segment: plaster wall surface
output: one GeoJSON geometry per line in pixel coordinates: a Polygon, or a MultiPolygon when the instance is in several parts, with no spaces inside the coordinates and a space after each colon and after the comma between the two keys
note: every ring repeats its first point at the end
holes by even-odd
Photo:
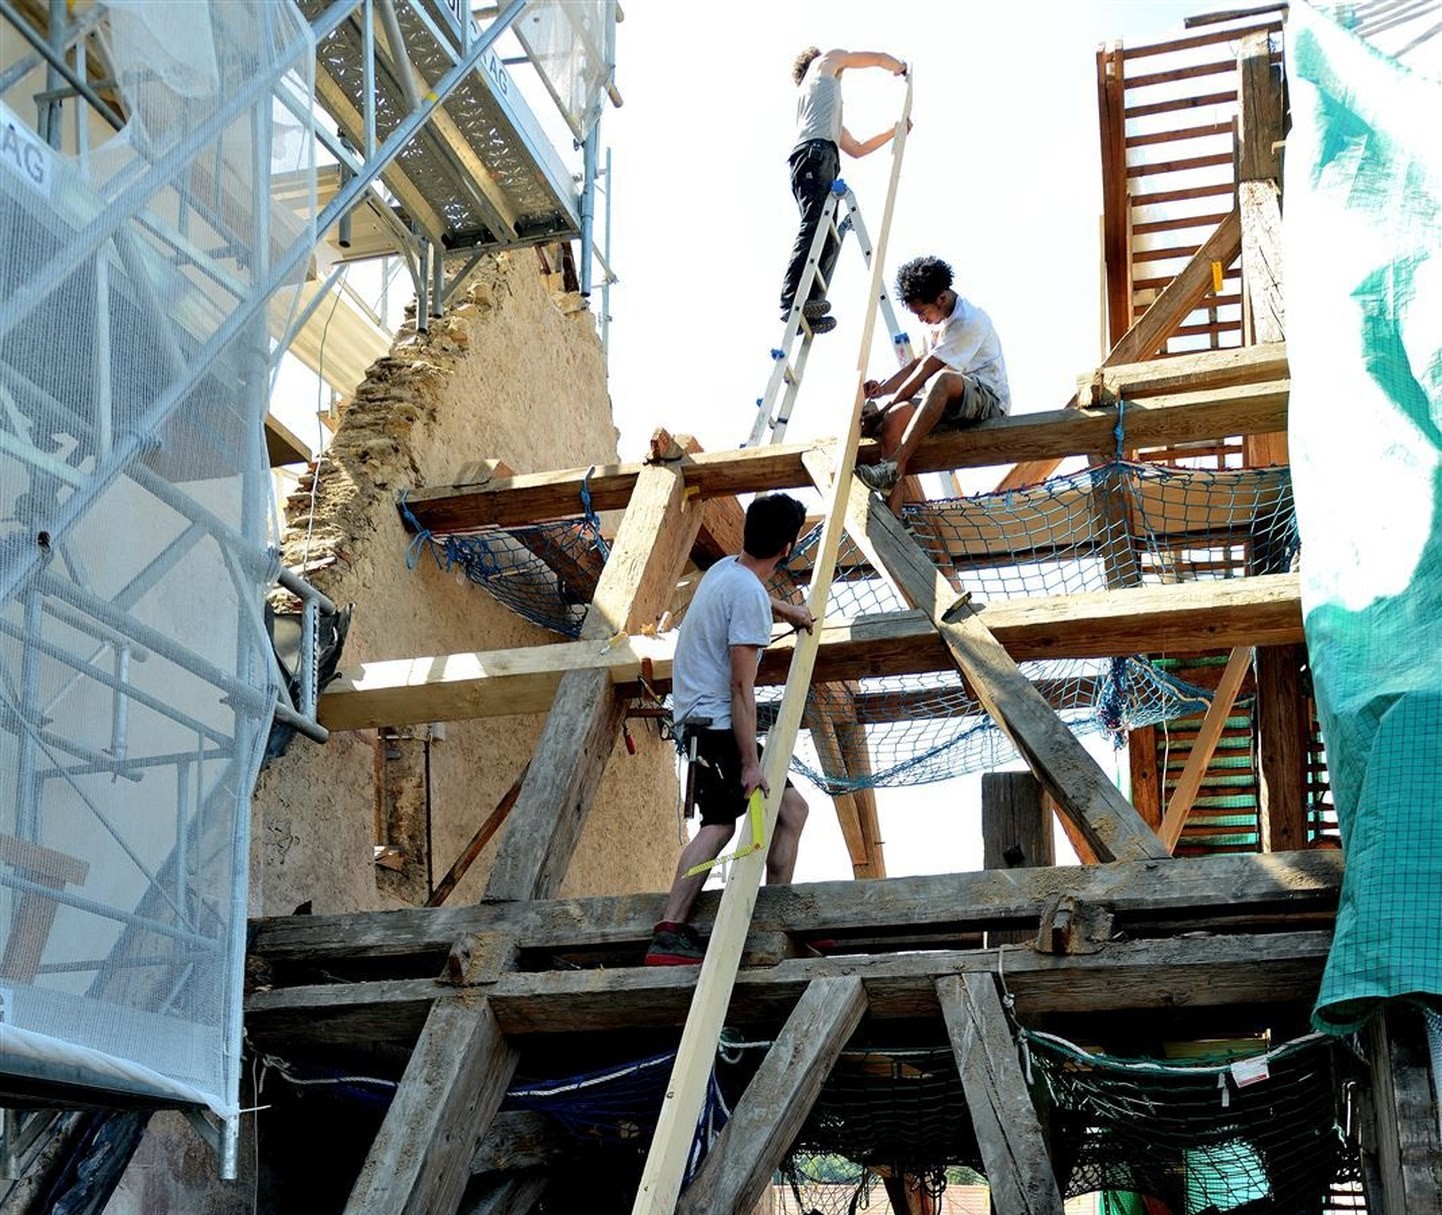
{"type": "MultiPolygon", "coordinates": [[[[388,357],[377,362],[345,411],[315,484],[305,481],[286,507],[292,527],[284,545],[284,559],[337,602],[357,605],[341,668],[367,660],[544,644],[561,639],[521,618],[457,574],[443,572],[426,552],[407,570],[410,541],[395,505],[397,492],[408,487],[453,483],[466,465],[493,458],[523,472],[614,461],[617,449],[600,349],[590,313],[564,310],[568,297],[551,297],[530,250],[488,258],[456,296],[461,302],[423,334],[405,331],[388,357]]],[[[254,797],[251,914],[285,914],[307,901],[318,914],[401,905],[400,885],[374,867],[378,762],[374,730],[334,734],[323,748],[300,739],[262,774],[254,797]]],[[[638,727],[636,756],[617,744],[562,893],[576,895],[666,889],[679,848],[674,821],[675,779],[669,744],[638,727]]],[[[445,724],[443,739],[429,742],[432,875],[437,880],[522,771],[544,721],[537,715],[445,724]]],[[[450,902],[479,898],[500,836],[486,847],[450,902]]],[[[416,779],[390,813],[425,819],[424,780],[416,779]]],[[[405,739],[395,748],[413,768],[424,740],[405,739]]]]}

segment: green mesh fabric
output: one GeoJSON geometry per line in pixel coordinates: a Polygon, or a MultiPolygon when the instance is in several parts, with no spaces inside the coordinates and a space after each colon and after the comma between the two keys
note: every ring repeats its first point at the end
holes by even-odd
{"type": "Polygon", "coordinates": [[[1292,374],[1290,437],[1299,524],[1304,543],[1303,606],[1318,709],[1347,864],[1334,944],[1314,1016],[1317,1027],[1339,1033],[1360,1025],[1379,999],[1442,990],[1442,714],[1442,527],[1442,142],[1437,135],[1442,89],[1383,56],[1323,14],[1304,4],[1292,6],[1289,66],[1293,126],[1287,142],[1285,238],[1289,352],[1292,374]]]}

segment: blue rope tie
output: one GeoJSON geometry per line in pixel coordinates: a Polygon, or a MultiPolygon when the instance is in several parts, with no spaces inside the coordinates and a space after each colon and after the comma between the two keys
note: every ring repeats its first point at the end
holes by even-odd
{"type": "Polygon", "coordinates": [[[1117,405],[1117,420],[1114,428],[1115,442],[1115,457],[1117,461],[1124,461],[1124,421],[1125,401],[1119,398],[1117,405]]]}
{"type": "Polygon", "coordinates": [[[432,533],[421,524],[408,506],[408,490],[402,489],[400,493],[399,505],[405,521],[416,533],[406,549],[405,563],[408,570],[415,571],[422,551],[430,551],[440,569],[446,568],[437,552],[432,533]]]}
{"type": "Polygon", "coordinates": [[[596,548],[604,560],[609,560],[609,548],[602,535],[600,521],[593,508],[589,485],[596,466],[592,465],[585,474],[580,492],[580,497],[584,512],[586,524],[592,534],[596,548]]]}

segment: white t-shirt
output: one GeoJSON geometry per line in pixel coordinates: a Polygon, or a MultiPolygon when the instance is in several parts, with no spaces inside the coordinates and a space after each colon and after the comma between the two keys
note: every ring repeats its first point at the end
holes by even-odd
{"type": "Polygon", "coordinates": [[[715,730],[731,727],[731,645],[766,646],[771,638],[772,613],[769,592],[757,576],[732,556],[721,559],[707,571],[696,591],[682,623],[672,668],[673,720],[679,723],[694,717],[710,717],[715,730]]]}
{"type": "Polygon", "coordinates": [[[936,325],[928,327],[925,340],[924,355],[933,355],[953,370],[968,374],[995,392],[1003,413],[1010,412],[1010,396],[1004,360],[999,339],[988,314],[958,295],[951,315],[936,325]]]}

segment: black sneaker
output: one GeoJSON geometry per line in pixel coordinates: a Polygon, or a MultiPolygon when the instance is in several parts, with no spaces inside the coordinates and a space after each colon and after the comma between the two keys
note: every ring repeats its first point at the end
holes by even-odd
{"type": "Polygon", "coordinates": [[[829,316],[821,316],[807,321],[808,327],[813,335],[819,335],[831,332],[837,327],[837,321],[835,317],[829,316]]]}
{"type": "Polygon", "coordinates": [[[681,924],[670,927],[659,923],[655,929],[651,943],[645,958],[645,966],[677,965],[699,965],[704,958],[705,946],[696,931],[688,924],[681,924]]]}
{"type": "Polygon", "coordinates": [[[859,480],[871,490],[883,493],[889,492],[896,484],[899,479],[899,471],[896,462],[891,460],[885,460],[869,465],[859,465],[855,467],[855,474],[859,480]]]}
{"type": "Polygon", "coordinates": [[[826,315],[831,311],[831,303],[827,300],[822,298],[809,300],[803,304],[802,313],[805,318],[813,321],[826,315]]]}

